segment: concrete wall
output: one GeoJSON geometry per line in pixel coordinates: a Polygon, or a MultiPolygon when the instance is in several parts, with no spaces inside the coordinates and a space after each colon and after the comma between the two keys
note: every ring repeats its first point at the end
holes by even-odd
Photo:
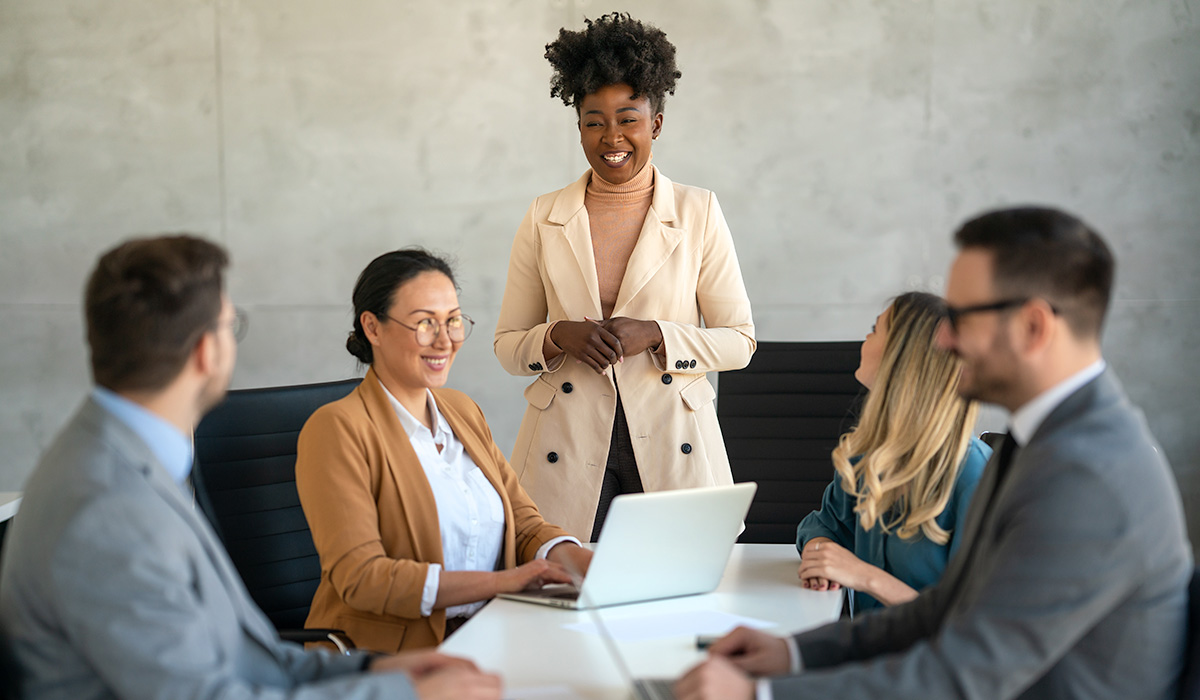
{"type": "Polygon", "coordinates": [[[129,234],[187,230],[211,235],[234,253],[231,294],[252,316],[234,386],[243,387],[337,379],[356,371],[342,344],[350,322],[349,295],[356,273],[378,252],[417,242],[458,256],[465,307],[480,323],[454,369],[453,383],[481,402],[503,449],[511,448],[521,412],[523,381],[503,374],[490,351],[512,234],[533,196],[573,181],[585,168],[571,111],[549,98],[544,46],[562,27],[619,7],[661,26],[678,46],[683,78],[669,104],[654,161],[674,180],[716,190],[735,235],[762,340],[859,339],[888,297],[910,286],[940,290],[952,250],[948,235],[958,222],[985,207],[1028,201],[1056,204],[1081,214],[1108,236],[1120,259],[1117,298],[1107,333],[1107,356],[1147,415],[1179,474],[1194,522],[1200,521],[1200,431],[1194,426],[1200,379],[1193,353],[1200,344],[1200,3],[1195,0],[814,0],[593,2],[589,0],[403,2],[394,0],[254,2],[245,0],[0,0],[0,490],[16,490],[88,385],[79,301],[83,279],[98,253],[129,234]]]}

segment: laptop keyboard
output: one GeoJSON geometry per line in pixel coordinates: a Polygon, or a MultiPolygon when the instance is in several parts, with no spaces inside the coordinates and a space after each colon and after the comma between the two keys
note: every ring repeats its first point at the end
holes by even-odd
{"type": "Polygon", "coordinates": [[[633,682],[635,691],[639,700],[674,700],[674,696],[672,688],[674,681],[666,679],[635,679],[633,682]]]}

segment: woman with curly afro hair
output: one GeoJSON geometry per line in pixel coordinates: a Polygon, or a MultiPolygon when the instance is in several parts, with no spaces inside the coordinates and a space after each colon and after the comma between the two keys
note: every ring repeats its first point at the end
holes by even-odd
{"type": "Polygon", "coordinates": [[[535,377],[524,393],[528,404],[511,461],[525,488],[546,518],[580,537],[597,538],[611,500],[618,494],[732,483],[730,469],[714,407],[715,392],[704,373],[745,367],[756,347],[751,310],[729,230],[715,196],[707,190],[672,183],[651,162],[652,143],[662,133],[664,101],[680,77],[673,46],[662,31],[618,12],[587,21],[583,31],[562,30],[545,52],[553,68],[550,94],[576,110],[581,145],[590,167],[576,182],[534,201],[515,235],[494,350],[508,373],[535,377]]]}

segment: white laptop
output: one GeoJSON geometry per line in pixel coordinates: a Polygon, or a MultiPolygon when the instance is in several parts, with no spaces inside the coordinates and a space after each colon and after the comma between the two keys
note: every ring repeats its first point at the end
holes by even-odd
{"type": "Polygon", "coordinates": [[[720,581],[757,487],[753,481],[726,486],[710,487],[617,496],[612,501],[581,591],[572,586],[551,585],[539,590],[499,595],[503,598],[573,609],[608,606],[705,593],[714,590],[720,581]]]}

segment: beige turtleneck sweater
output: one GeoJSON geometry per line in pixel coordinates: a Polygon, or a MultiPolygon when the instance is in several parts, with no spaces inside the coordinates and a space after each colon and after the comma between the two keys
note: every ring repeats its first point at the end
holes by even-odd
{"type": "Polygon", "coordinates": [[[608,320],[613,312],[627,265],[639,237],[644,221],[652,202],[654,185],[654,170],[648,164],[627,183],[617,185],[607,182],[594,171],[587,187],[584,202],[588,215],[603,318],[608,320]]]}

